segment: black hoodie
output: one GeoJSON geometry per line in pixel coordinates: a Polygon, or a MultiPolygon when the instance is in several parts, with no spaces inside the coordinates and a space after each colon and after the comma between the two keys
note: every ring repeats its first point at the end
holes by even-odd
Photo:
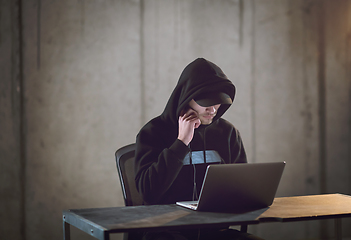
{"type": "Polygon", "coordinates": [[[188,147],[178,139],[178,119],[181,111],[187,107],[189,102],[200,94],[216,91],[226,93],[234,101],[235,87],[219,67],[203,58],[199,58],[192,62],[184,69],[176,86],[162,114],[149,122],[142,128],[137,136],[136,143],[135,168],[135,179],[137,188],[146,204],[172,204],[177,201],[196,200],[200,190],[207,165],[223,163],[247,163],[246,156],[239,132],[232,124],[220,117],[225,113],[230,106],[229,104],[222,104],[218,110],[217,114],[210,125],[202,125],[195,130],[193,138],[188,147]]]}

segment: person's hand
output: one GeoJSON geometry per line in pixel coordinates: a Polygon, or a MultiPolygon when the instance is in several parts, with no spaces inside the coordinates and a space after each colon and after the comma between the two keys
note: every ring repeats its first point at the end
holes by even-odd
{"type": "Polygon", "coordinates": [[[178,122],[179,126],[178,139],[182,141],[184,144],[188,146],[192,139],[194,134],[194,129],[198,128],[201,124],[201,122],[197,115],[197,113],[192,109],[188,109],[187,111],[180,116],[178,122]]]}

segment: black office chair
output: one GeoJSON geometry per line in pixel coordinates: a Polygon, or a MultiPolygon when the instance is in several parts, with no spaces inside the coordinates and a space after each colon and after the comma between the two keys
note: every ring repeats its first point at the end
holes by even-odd
{"type": "MultiPolygon", "coordinates": [[[[115,154],[117,169],[119,176],[121,187],[123,194],[125,206],[134,206],[143,205],[143,201],[136,188],[134,177],[134,166],[135,144],[131,144],[118,149],[115,154]]],[[[126,240],[137,240],[142,238],[142,232],[131,233],[125,233],[123,239],[126,240]]]]}

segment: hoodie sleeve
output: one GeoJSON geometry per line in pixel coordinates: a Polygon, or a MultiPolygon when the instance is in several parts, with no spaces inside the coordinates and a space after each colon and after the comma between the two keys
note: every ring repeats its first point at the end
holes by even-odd
{"type": "Polygon", "coordinates": [[[247,159],[246,154],[241,137],[239,131],[235,128],[233,128],[233,131],[231,137],[230,152],[231,150],[231,163],[247,163],[247,159]]]}
{"type": "Polygon", "coordinates": [[[183,159],[190,150],[184,143],[177,139],[167,147],[164,140],[162,138],[162,134],[155,134],[155,132],[145,131],[141,131],[137,137],[136,144],[135,167],[135,176],[136,186],[144,201],[148,204],[157,204],[159,203],[178,175],[183,166],[183,159]]]}

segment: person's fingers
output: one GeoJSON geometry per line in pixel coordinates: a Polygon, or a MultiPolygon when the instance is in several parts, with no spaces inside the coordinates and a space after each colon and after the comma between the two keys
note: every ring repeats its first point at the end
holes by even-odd
{"type": "Polygon", "coordinates": [[[194,110],[190,108],[188,110],[184,112],[183,116],[188,116],[192,114],[196,114],[197,116],[197,112],[194,110]]]}
{"type": "Polygon", "coordinates": [[[188,118],[191,117],[189,118],[198,117],[197,111],[196,113],[194,110],[190,109],[187,113],[183,115],[185,119],[186,118],[188,118]]]}
{"type": "Polygon", "coordinates": [[[183,119],[186,121],[192,121],[196,119],[198,119],[197,115],[193,114],[183,119]]]}
{"type": "Polygon", "coordinates": [[[194,128],[198,128],[201,124],[200,118],[199,120],[198,118],[197,121],[196,120],[194,128]]]}

